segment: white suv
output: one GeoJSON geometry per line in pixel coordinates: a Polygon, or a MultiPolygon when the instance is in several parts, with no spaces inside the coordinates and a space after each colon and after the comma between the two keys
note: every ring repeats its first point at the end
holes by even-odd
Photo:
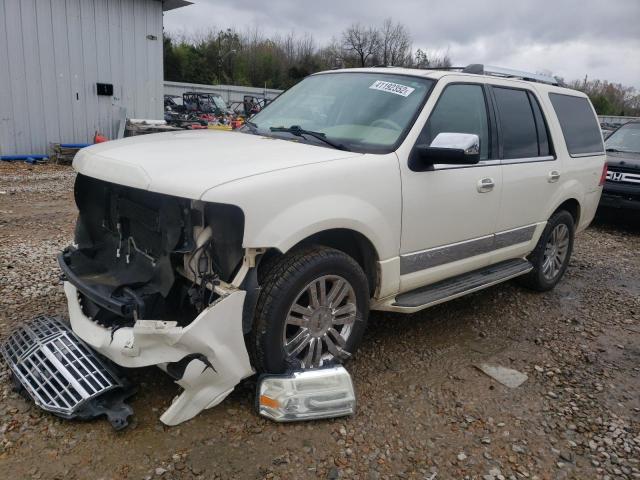
{"type": "Polygon", "coordinates": [[[279,373],[298,368],[314,368],[349,359],[362,339],[370,309],[411,313],[518,276],[524,285],[541,291],[553,288],[567,268],[576,232],[586,228],[594,216],[604,182],[605,158],[602,138],[594,110],[584,94],[554,85],[553,79],[505,70],[489,72],[476,64],[460,72],[381,68],[330,71],[312,75],[293,87],[248,122],[241,132],[189,131],[134,137],[84,148],[73,162],[78,173],[75,194],[79,212],[75,243],[60,255],[73,331],[97,351],[124,367],[159,365],[185,389],[161,418],[166,424],[176,424],[221,401],[242,378],[257,372],[279,373]]]}

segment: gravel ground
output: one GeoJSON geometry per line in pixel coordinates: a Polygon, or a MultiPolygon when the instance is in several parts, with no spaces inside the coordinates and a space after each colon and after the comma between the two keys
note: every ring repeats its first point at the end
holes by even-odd
{"type": "MultiPolygon", "coordinates": [[[[306,478],[537,479],[640,478],[640,226],[601,220],[577,238],[574,255],[564,280],[553,292],[536,294],[509,283],[410,316],[374,313],[361,350],[348,366],[356,386],[359,404],[355,417],[278,426],[253,413],[253,379],[243,382],[222,404],[177,427],[166,428],[157,419],[179,388],[156,368],[129,372],[140,388],[132,403],[136,413],[130,428],[116,433],[104,419],[87,422],[61,420],[40,410],[13,392],[6,370],[0,374],[0,478],[125,479],[306,478]],[[517,389],[506,388],[473,367],[482,361],[527,373],[529,379],[517,389]]],[[[65,304],[54,255],[71,241],[75,215],[72,192],[73,172],[67,167],[0,164],[0,339],[38,312],[66,317],[65,304]]]]}

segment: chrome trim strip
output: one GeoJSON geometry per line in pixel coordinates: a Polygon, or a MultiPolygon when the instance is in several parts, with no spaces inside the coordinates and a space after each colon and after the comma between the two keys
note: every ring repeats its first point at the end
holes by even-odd
{"type": "Polygon", "coordinates": [[[476,164],[463,165],[445,164],[434,164],[434,171],[442,170],[446,170],[466,168],[475,168],[489,166],[493,166],[500,165],[500,159],[491,159],[489,160],[482,160],[476,164]]]}
{"type": "Polygon", "coordinates": [[[576,154],[570,154],[571,159],[572,158],[579,158],[593,156],[604,156],[607,154],[603,151],[599,151],[601,152],[595,152],[576,154]]]}
{"type": "Polygon", "coordinates": [[[494,235],[487,236],[425,250],[400,256],[400,265],[401,275],[407,274],[448,263],[489,252],[493,249],[494,241],[494,235]]]}
{"type": "Polygon", "coordinates": [[[534,157],[511,159],[507,159],[497,160],[499,159],[481,161],[477,164],[467,165],[438,164],[434,164],[434,171],[466,168],[473,168],[500,165],[506,165],[543,162],[555,161],[557,157],[551,156],[545,156],[543,157],[534,157]]]}
{"type": "Polygon", "coordinates": [[[531,240],[536,229],[537,225],[528,225],[530,226],[520,227],[512,230],[495,233],[494,249],[496,250],[521,243],[527,242],[531,240]]]}
{"type": "Polygon", "coordinates": [[[400,274],[405,275],[464,259],[491,252],[495,250],[530,241],[533,237],[537,224],[533,224],[514,229],[455,243],[400,255],[400,274]]]}
{"type": "Polygon", "coordinates": [[[502,165],[518,164],[525,163],[531,163],[551,161],[555,161],[557,159],[553,156],[546,156],[542,157],[530,157],[524,158],[508,159],[504,159],[501,161],[502,165]]]}

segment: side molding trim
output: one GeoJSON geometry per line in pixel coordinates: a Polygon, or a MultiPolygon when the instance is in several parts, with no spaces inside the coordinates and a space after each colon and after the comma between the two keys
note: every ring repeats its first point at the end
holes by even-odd
{"type": "Polygon", "coordinates": [[[400,274],[404,275],[479,255],[491,252],[491,251],[530,241],[533,237],[537,224],[533,224],[473,239],[401,255],[400,260],[400,274]]]}

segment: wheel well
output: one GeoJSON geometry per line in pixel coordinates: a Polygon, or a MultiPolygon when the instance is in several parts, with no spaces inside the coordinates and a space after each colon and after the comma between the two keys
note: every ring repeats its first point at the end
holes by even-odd
{"type": "MultiPolygon", "coordinates": [[[[358,232],[347,229],[332,229],[317,233],[297,243],[291,250],[304,246],[313,245],[321,245],[339,250],[352,257],[360,266],[363,270],[367,278],[369,285],[370,295],[373,296],[378,282],[378,277],[377,262],[378,258],[376,250],[370,241],[363,235],[358,232]]],[[[258,266],[258,278],[260,282],[266,272],[277,258],[283,253],[276,249],[269,249],[262,257],[258,266]]]]}
{"type": "Polygon", "coordinates": [[[557,208],[554,213],[561,210],[565,210],[569,212],[572,216],[574,220],[574,224],[577,226],[579,222],[580,218],[580,206],[579,202],[575,199],[568,199],[560,205],[557,208]]]}

